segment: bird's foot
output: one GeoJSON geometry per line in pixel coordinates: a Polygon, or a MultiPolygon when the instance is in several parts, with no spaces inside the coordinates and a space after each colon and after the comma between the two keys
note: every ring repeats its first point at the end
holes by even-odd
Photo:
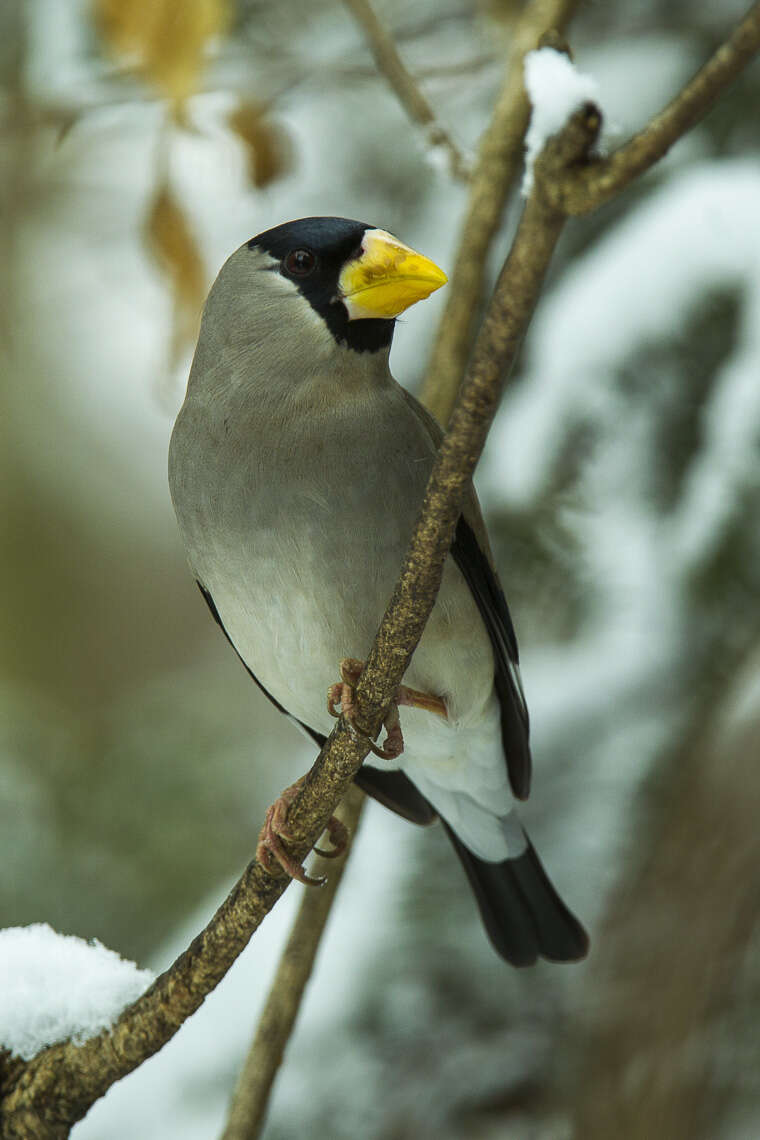
{"type": "Polygon", "coordinates": [[[355,710],[354,689],[364,667],[364,662],[353,658],[344,658],[340,664],[342,680],[330,686],[327,696],[328,711],[336,718],[342,714],[354,734],[368,744],[373,753],[383,759],[395,759],[405,751],[398,709],[399,705],[421,708],[447,718],[447,708],[442,698],[415,690],[403,685],[399,686],[394,699],[383,722],[386,730],[386,737],[381,748],[357,727],[354,720],[355,710]]]}
{"type": "MultiPolygon", "coordinates": [[[[288,811],[306,777],[302,777],[281,794],[267,810],[264,825],[259,836],[256,852],[256,859],[269,874],[273,873],[275,864],[279,865],[290,877],[306,885],[321,886],[326,881],[324,877],[309,876],[302,865],[288,854],[283,841],[293,842],[293,837],[286,829],[288,811]]],[[[343,853],[348,845],[349,831],[338,817],[332,816],[328,822],[326,830],[333,849],[328,851],[315,847],[314,851],[326,858],[334,858],[343,853]]]]}
{"type": "Polygon", "coordinates": [[[384,721],[386,736],[383,746],[379,747],[368,735],[360,730],[355,723],[355,686],[364,668],[364,661],[352,658],[345,658],[340,662],[341,680],[330,686],[327,695],[327,707],[331,715],[337,718],[342,715],[354,735],[366,743],[374,754],[383,759],[394,759],[403,752],[404,745],[397,708],[393,703],[384,721]]]}

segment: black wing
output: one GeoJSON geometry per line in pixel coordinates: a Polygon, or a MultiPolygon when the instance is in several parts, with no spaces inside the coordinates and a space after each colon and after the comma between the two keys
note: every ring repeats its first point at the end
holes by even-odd
{"type": "Polygon", "coordinates": [[[502,588],[471,526],[460,516],[451,550],[454,560],[464,577],[476,602],[490,638],[496,663],[495,687],[501,710],[501,733],[511,788],[516,798],[527,799],[530,790],[531,770],[531,757],[529,743],[529,719],[519,674],[519,655],[515,633],[502,588]]]}
{"type": "MultiPolygon", "coordinates": [[[[354,778],[354,782],[367,794],[411,822],[424,825],[433,822],[437,817],[436,811],[401,771],[383,771],[363,765],[354,778]]],[[[222,621],[211,594],[201,582],[196,582],[214,618],[256,685],[275,707],[301,728],[320,748],[324,745],[326,737],[289,713],[263,686],[237,650],[222,621]]]]}

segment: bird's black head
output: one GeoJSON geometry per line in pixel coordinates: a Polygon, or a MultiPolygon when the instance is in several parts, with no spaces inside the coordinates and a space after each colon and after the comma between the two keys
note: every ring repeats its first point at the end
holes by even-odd
{"type": "Polygon", "coordinates": [[[277,260],[278,264],[272,268],[294,283],[311,306],[325,321],[336,341],[357,352],[371,352],[390,347],[396,318],[350,319],[348,310],[340,295],[339,278],[346,263],[361,257],[364,234],[374,226],[344,218],[312,217],[284,223],[252,238],[247,247],[261,249],[277,260]]]}

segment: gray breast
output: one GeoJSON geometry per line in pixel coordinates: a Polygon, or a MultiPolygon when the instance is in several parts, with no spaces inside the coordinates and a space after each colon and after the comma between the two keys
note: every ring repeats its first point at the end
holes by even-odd
{"type": "MultiPolygon", "coordinates": [[[[223,622],[238,651],[268,690],[289,709],[313,724],[317,706],[323,710],[325,686],[334,679],[341,656],[365,656],[399,572],[435,454],[434,444],[392,380],[385,388],[342,402],[339,411],[306,421],[279,408],[276,416],[224,416],[207,402],[188,398],[175,427],[170,454],[170,481],[175,507],[193,570],[212,595],[223,622]]],[[[440,614],[450,632],[450,606],[440,614]]]]}

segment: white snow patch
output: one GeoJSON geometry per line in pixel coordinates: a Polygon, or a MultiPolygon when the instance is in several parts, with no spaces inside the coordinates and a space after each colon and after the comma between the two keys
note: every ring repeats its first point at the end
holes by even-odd
{"type": "Polygon", "coordinates": [[[599,97],[598,86],[595,79],[578,71],[567,55],[550,48],[543,48],[526,54],[524,65],[525,84],[532,106],[532,111],[529,128],[526,137],[526,168],[522,188],[523,196],[528,197],[533,185],[533,169],[535,161],[549,138],[559,132],[570,116],[587,102],[598,102],[599,97]]]}
{"type": "Polygon", "coordinates": [[[24,927],[13,927],[0,931],[0,1045],[27,1061],[48,1045],[68,1039],[78,1044],[111,1025],[124,1007],[138,997],[154,979],[152,972],[138,968],[95,940],[89,943],[78,937],[56,933],[49,925],[40,923],[24,927]]]}

